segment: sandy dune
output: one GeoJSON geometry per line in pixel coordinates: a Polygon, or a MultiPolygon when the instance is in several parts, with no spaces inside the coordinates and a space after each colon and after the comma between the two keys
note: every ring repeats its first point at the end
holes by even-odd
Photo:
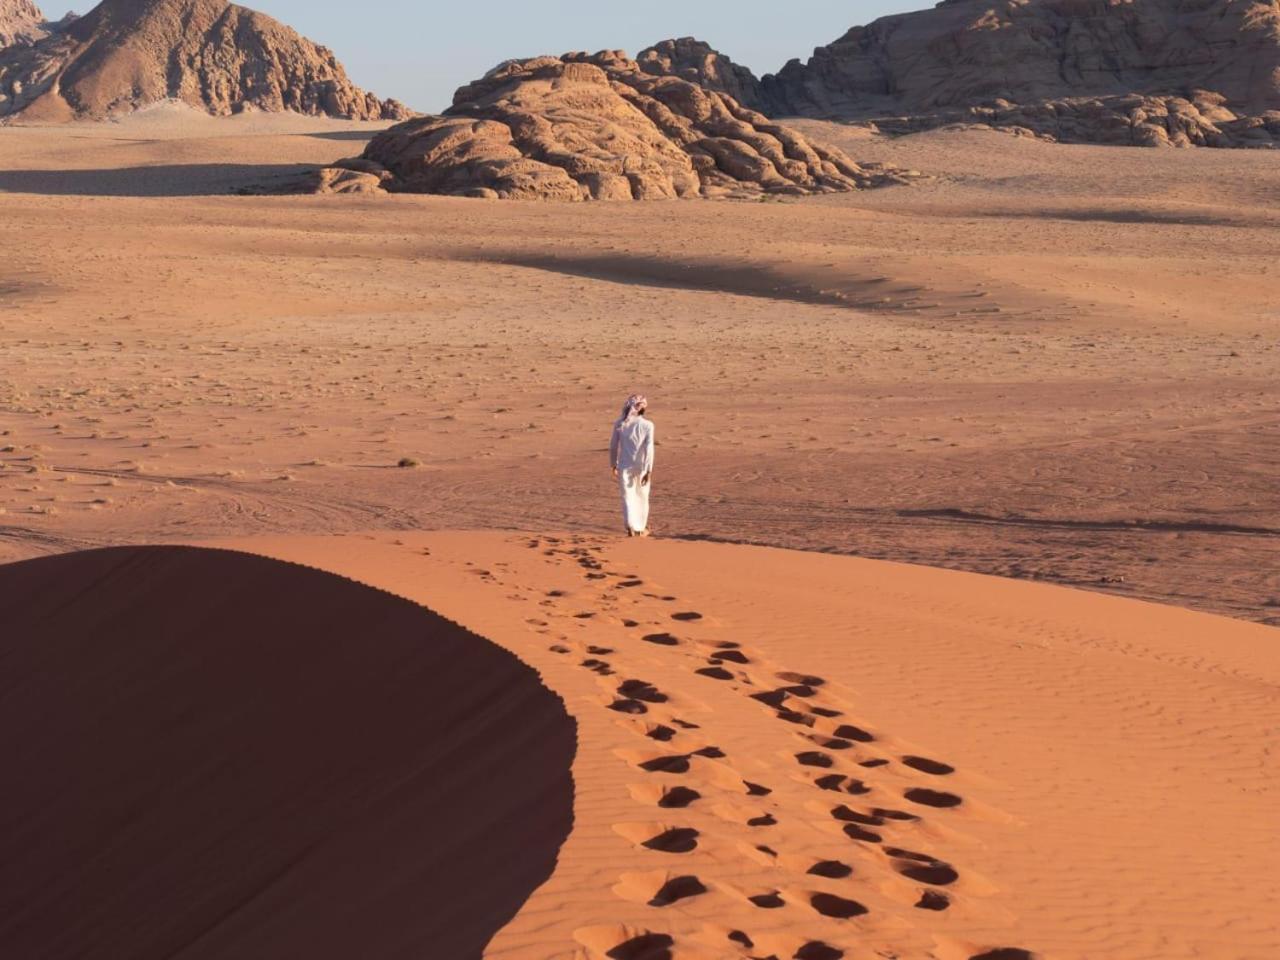
{"type": "Polygon", "coordinates": [[[743,546],[475,533],[241,539],[228,545],[322,568],[433,606],[534,665],[578,722],[573,829],[553,873],[485,953],[493,958],[938,958],[1056,958],[1265,960],[1280,951],[1280,931],[1273,912],[1278,773],[1269,749],[1280,727],[1280,663],[1271,629],[1185,610],[956,572],[743,546]]]}
{"type": "Polygon", "coordinates": [[[805,134],[833,139],[854,158],[890,161],[935,175],[931,184],[785,203],[498,204],[429,198],[249,198],[220,195],[244,179],[359,153],[371,126],[256,116],[217,121],[161,107],[118,124],[7,128],[0,133],[0,326],[5,362],[0,371],[0,557],[96,545],[270,532],[328,532],[376,527],[612,530],[617,522],[602,447],[619,399],[639,385],[653,398],[661,445],[655,521],[664,536],[726,539],[903,560],[1064,583],[1275,622],[1278,618],[1280,313],[1280,173],[1268,153],[1057,146],[995,133],[941,132],[889,141],[806,120],[805,134]]]}
{"type": "Polygon", "coordinates": [[[154,546],[86,552],[0,566],[0,659],[5,664],[0,710],[0,751],[7,777],[0,803],[0,954],[7,958],[395,957],[473,958],[553,870],[557,849],[572,825],[574,724],[561,703],[517,658],[418,606],[330,575],[239,553],[154,546]]]}

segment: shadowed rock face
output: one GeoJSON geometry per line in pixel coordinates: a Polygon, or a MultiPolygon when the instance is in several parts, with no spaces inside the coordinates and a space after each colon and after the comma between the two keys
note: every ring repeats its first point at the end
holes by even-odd
{"type": "Polygon", "coordinates": [[[617,51],[592,55],[572,54],[505,63],[459,91],[445,116],[410,120],[376,136],[361,158],[389,170],[388,190],[486,197],[571,200],[615,200],[823,193],[904,181],[904,176],[880,165],[858,165],[839,151],[809,143],[800,134],[742,106],[730,96],[674,76],[653,76],[617,51]]]}
{"type": "Polygon", "coordinates": [[[774,116],[797,115],[874,122],[891,133],[965,122],[1016,128],[1063,141],[1147,145],[1269,146],[1280,142],[1280,0],[947,0],[933,9],[888,17],[854,28],[829,46],[818,48],[807,64],[797,60],[754,84],[744,70],[695,41],[667,41],[644,58],[646,69],[699,79],[713,88],[732,84],[746,105],[774,116]]]}
{"type": "Polygon", "coordinates": [[[401,119],[412,114],[395,100],[383,101],[353,85],[332,53],[264,14],[218,0],[107,0],[63,30],[28,47],[13,47],[0,52],[0,117],[22,112],[35,119],[101,118],[172,98],[219,116],[254,109],[358,119],[401,119]]]}

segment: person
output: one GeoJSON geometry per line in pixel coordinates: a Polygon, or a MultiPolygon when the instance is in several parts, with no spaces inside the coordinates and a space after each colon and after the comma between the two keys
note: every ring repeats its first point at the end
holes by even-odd
{"type": "Polygon", "coordinates": [[[655,435],[654,424],[643,415],[647,412],[647,399],[644,395],[636,394],[629,397],[623,406],[621,415],[615,423],[610,443],[610,459],[613,476],[620,484],[624,520],[628,536],[649,537],[649,498],[654,460],[655,435]]]}

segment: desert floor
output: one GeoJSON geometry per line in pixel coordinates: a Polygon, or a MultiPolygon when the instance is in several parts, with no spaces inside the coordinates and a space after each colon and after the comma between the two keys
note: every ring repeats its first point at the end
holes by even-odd
{"type": "Polygon", "coordinates": [[[0,129],[0,330],[5,358],[0,370],[0,557],[94,545],[227,534],[447,527],[607,531],[619,526],[604,453],[610,422],[627,392],[645,390],[660,432],[654,527],[662,536],[719,539],[888,558],[1082,586],[1271,622],[1280,621],[1280,346],[1280,166],[1272,153],[1068,148],[991,132],[942,132],[890,141],[807,123],[858,158],[890,160],[937,176],[930,184],[796,202],[596,205],[503,204],[408,196],[255,198],[225,195],[232,187],[360,151],[372,128],[295,118],[214,120],[157,109],[117,124],[0,129]]]}
{"type": "Polygon", "coordinates": [[[898,140],[807,122],[856,158],[892,161],[932,175],[917,186],[803,201],[548,205],[408,197],[245,197],[229,190],[357,152],[374,127],[287,118],[209,120],[160,108],[115,124],[0,129],[0,609],[27,626],[0,634],[13,694],[0,699],[0,740],[33,771],[10,793],[12,869],[0,945],[55,928],[65,957],[129,940],[132,955],[262,956],[289,942],[313,957],[359,953],[358,928],[400,935],[367,955],[420,956],[444,949],[511,960],[907,959],[1267,960],[1280,952],[1274,912],[1280,699],[1280,443],[1280,166],[1272,153],[1071,148],[985,131],[945,131],[898,140]],[[606,457],[608,429],[626,393],[646,391],[659,432],[654,541],[624,540],[606,457]],[[102,858],[81,856],[82,795],[100,798],[102,858]],[[116,543],[231,547],[219,553],[72,552],[116,543]],[[207,877],[206,898],[174,898],[170,874],[207,877]],[[254,851],[251,877],[231,851],[254,851]]]}

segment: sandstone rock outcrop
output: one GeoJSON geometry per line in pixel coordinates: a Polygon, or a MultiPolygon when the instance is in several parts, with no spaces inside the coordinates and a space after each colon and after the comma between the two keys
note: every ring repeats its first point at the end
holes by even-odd
{"type": "Polygon", "coordinates": [[[726,58],[690,40],[660,43],[645,60],[646,69],[699,79],[715,90],[731,83],[745,105],[773,116],[806,116],[860,122],[891,132],[907,132],[960,122],[1013,128],[1062,141],[1141,145],[1280,146],[1280,0],[945,0],[932,9],[886,17],[852,29],[804,63],[796,59],[754,84],[743,67],[726,68],[726,58]]]}
{"type": "Polygon", "coordinates": [[[0,48],[17,45],[30,45],[47,36],[49,31],[45,28],[45,17],[39,8],[30,0],[0,0],[0,48]]]}
{"type": "Polygon", "coordinates": [[[761,83],[749,69],[736,63],[706,43],[691,37],[662,41],[640,52],[635,58],[641,70],[651,74],[676,76],[699,85],[707,89],[726,94],[745,106],[764,112],[765,98],[761,83]]]}
{"type": "Polygon", "coordinates": [[[798,133],[744,107],[728,95],[675,76],[652,76],[618,51],[506,62],[458,91],[445,116],[413,119],[380,133],[369,144],[362,158],[390,171],[387,190],[483,197],[572,200],[618,200],[833,192],[906,181],[903,174],[881,165],[859,165],[837,150],[810,143],[798,133]]]}
{"type": "Polygon", "coordinates": [[[0,49],[0,117],[22,112],[44,119],[103,118],[171,98],[219,116],[252,109],[360,119],[400,119],[412,114],[395,100],[383,101],[353,85],[331,51],[313,43],[271,17],[219,0],[106,0],[61,31],[30,45],[0,49]]]}

